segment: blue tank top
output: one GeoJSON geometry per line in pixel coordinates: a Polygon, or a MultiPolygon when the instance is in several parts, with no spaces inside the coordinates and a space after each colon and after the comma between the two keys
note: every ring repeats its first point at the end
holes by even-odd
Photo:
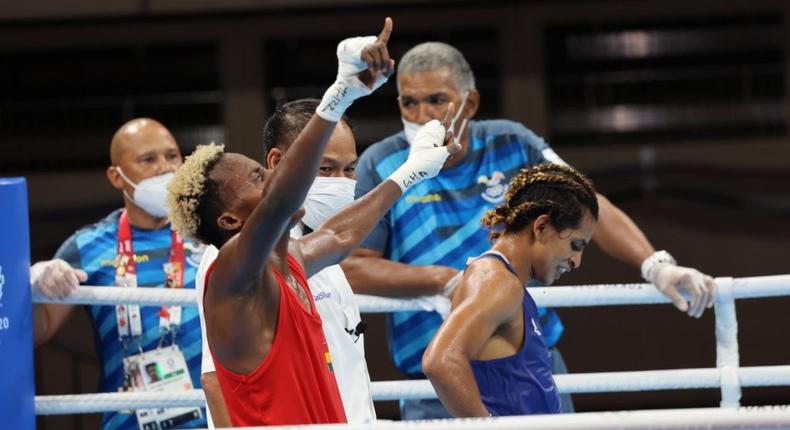
{"type": "MultiPolygon", "coordinates": [[[[492,416],[503,416],[560,413],[560,398],[552,376],[552,362],[551,355],[541,334],[536,304],[525,288],[523,303],[524,327],[524,339],[522,348],[515,354],[504,358],[482,361],[472,360],[470,364],[480,391],[482,401],[492,416]]],[[[489,251],[477,258],[494,258],[503,263],[509,271],[515,275],[513,268],[504,256],[489,251]]]]}

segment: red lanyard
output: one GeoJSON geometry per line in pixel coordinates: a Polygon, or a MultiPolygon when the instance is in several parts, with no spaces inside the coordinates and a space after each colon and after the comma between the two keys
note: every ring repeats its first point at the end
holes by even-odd
{"type": "MultiPolygon", "coordinates": [[[[116,285],[123,287],[136,287],[137,283],[131,227],[128,218],[127,212],[123,210],[119,219],[116,264],[116,285]]],[[[163,267],[165,274],[165,288],[184,288],[184,268],[185,260],[183,239],[173,230],[171,236],[171,246],[168,261],[163,267]]],[[[142,332],[140,323],[139,306],[135,305],[116,305],[119,336],[141,336],[142,332]]],[[[169,329],[180,325],[181,315],[181,306],[160,307],[160,328],[169,329]]]]}

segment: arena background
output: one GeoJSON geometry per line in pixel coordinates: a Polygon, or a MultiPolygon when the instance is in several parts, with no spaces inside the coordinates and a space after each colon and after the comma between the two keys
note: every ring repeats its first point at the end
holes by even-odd
{"type": "MultiPolygon", "coordinates": [[[[137,116],[156,117],[171,129],[186,155],[199,143],[222,140],[232,149],[261,159],[260,130],[266,116],[278,102],[306,96],[320,96],[335,74],[334,45],[345,36],[377,33],[384,16],[393,16],[395,25],[390,51],[395,58],[420,41],[443,40],[463,50],[476,73],[483,101],[478,118],[507,118],[520,121],[547,138],[564,159],[590,174],[601,191],[634,217],[658,249],[669,249],[680,262],[716,276],[752,276],[790,272],[786,251],[790,238],[790,84],[790,2],[777,0],[534,1],[516,2],[479,1],[231,0],[69,0],[30,0],[0,5],[0,176],[26,175],[29,185],[33,261],[49,258],[70,233],[121,205],[118,195],[104,179],[110,136],[124,121],[137,116]]],[[[693,321],[668,305],[562,309],[566,330],[560,346],[572,372],[712,367],[716,361],[712,313],[693,321]]],[[[97,390],[98,366],[88,319],[80,312],[57,337],[36,352],[36,394],[89,393],[97,390]]],[[[738,301],[741,366],[790,364],[788,297],[738,301]]],[[[575,395],[578,411],[717,406],[718,390],[575,395]]],[[[350,109],[360,152],[374,141],[400,129],[393,82],[350,109]]],[[[563,284],[639,282],[638,271],[607,258],[594,246],[585,255],[583,269],[563,279],[563,284]]],[[[369,315],[366,347],[373,380],[401,379],[387,356],[383,318],[369,315]]],[[[39,418],[39,429],[99,428],[98,414],[39,418]]],[[[788,403],[788,388],[744,388],[743,405],[788,403]]],[[[395,402],[377,403],[380,418],[398,418],[395,402]]]]}

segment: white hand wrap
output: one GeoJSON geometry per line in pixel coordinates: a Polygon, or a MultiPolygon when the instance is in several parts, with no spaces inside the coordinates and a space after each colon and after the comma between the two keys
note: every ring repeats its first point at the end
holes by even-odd
{"type": "Polygon", "coordinates": [[[403,193],[411,187],[426,179],[435,177],[440,171],[450,154],[444,145],[445,129],[438,120],[432,120],[424,125],[417,133],[411,146],[408,158],[399,168],[388,177],[400,187],[403,193]]]}
{"type": "Polygon", "coordinates": [[[464,271],[460,271],[450,279],[445,285],[442,290],[441,295],[450,299],[452,299],[453,295],[464,275],[464,271]]]}
{"type": "Polygon", "coordinates": [[[336,122],[340,121],[347,108],[357,99],[370,94],[386,82],[388,78],[381,73],[377,77],[372,88],[367,86],[358,78],[358,74],[368,68],[367,64],[361,59],[361,53],[364,47],[376,42],[377,36],[368,36],[345,39],[339,43],[337,48],[338,72],[335,83],[327,89],[316,111],[317,114],[327,121],[336,122]]]}
{"type": "Polygon", "coordinates": [[[643,261],[641,265],[641,273],[643,277],[647,282],[654,283],[653,277],[655,276],[653,269],[657,263],[668,263],[672,265],[677,265],[676,261],[665,249],[660,251],[657,251],[643,261]]]}

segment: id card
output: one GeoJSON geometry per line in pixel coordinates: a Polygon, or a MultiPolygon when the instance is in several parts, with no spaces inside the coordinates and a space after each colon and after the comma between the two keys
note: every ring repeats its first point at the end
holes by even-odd
{"type": "MultiPolygon", "coordinates": [[[[171,346],[124,358],[126,368],[134,369],[131,379],[134,391],[143,391],[154,392],[191,390],[193,386],[184,356],[177,346],[171,346]]],[[[164,430],[172,428],[202,416],[200,408],[188,407],[184,408],[169,408],[147,409],[135,410],[140,430],[164,430]]]]}

